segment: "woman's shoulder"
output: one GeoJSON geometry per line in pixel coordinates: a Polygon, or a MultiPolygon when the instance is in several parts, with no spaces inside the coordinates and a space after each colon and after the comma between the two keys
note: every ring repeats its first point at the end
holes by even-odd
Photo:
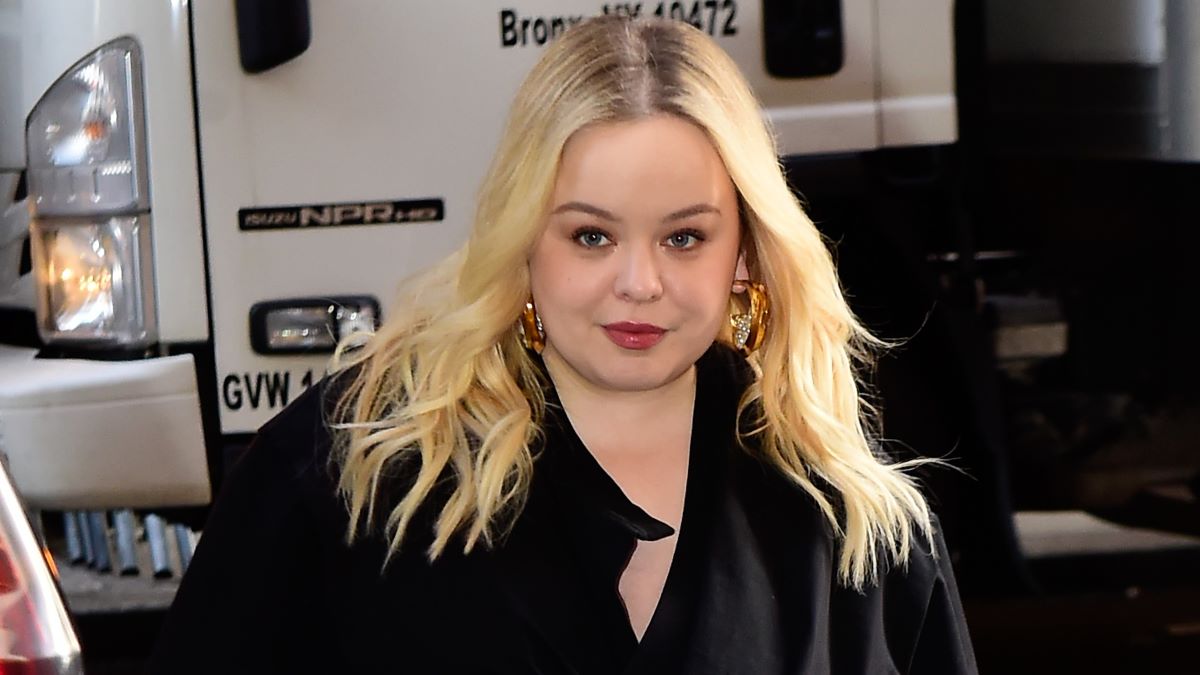
{"type": "Polygon", "coordinates": [[[284,435],[306,434],[312,436],[330,435],[326,423],[334,411],[338,398],[345,389],[347,373],[341,372],[325,376],[303,391],[280,411],[261,426],[258,430],[258,435],[274,437],[284,435]]]}
{"type": "MultiPolygon", "coordinates": [[[[965,614],[959,593],[950,553],[937,516],[931,513],[932,528],[928,536],[920,527],[912,527],[910,553],[905,561],[887,566],[877,583],[861,591],[841,587],[834,602],[844,608],[840,615],[847,620],[880,626],[892,662],[904,672],[977,673],[977,668],[965,614]]],[[[874,632],[869,626],[863,625],[859,629],[874,632]]],[[[860,657],[847,655],[846,660],[860,657]]]]}
{"type": "MultiPolygon", "coordinates": [[[[845,501],[836,487],[814,473],[808,476],[809,486],[804,486],[752,452],[742,452],[734,464],[733,474],[741,484],[740,490],[748,501],[754,503],[763,514],[770,514],[769,521],[778,523],[778,536],[786,536],[790,532],[812,544],[814,538],[828,545],[831,556],[836,559],[844,536],[838,533],[817,496],[827,503],[838,523],[845,524],[845,501]]],[[[930,510],[930,527],[928,531],[914,519],[908,523],[908,550],[905,558],[894,561],[881,543],[877,558],[878,572],[876,587],[879,591],[921,594],[952,574],[949,554],[938,516],[930,510]]]]}
{"type": "Polygon", "coordinates": [[[307,621],[325,599],[316,592],[296,593],[296,589],[320,589],[336,568],[330,566],[330,552],[341,550],[346,522],[327,469],[332,437],[325,423],[331,388],[328,378],[308,389],[266,424],[227,473],[212,506],[196,551],[162,628],[149,672],[178,672],[181,663],[193,664],[186,672],[218,672],[216,661],[244,672],[275,672],[271,659],[279,656],[262,648],[276,636],[310,635],[316,628],[307,621]]]}
{"type": "Polygon", "coordinates": [[[304,391],[281,411],[259,428],[250,444],[232,470],[237,471],[239,466],[244,464],[266,472],[276,479],[287,481],[320,481],[323,490],[333,479],[333,451],[335,444],[335,432],[331,425],[339,399],[345,392],[352,373],[341,371],[326,376],[304,391]]]}

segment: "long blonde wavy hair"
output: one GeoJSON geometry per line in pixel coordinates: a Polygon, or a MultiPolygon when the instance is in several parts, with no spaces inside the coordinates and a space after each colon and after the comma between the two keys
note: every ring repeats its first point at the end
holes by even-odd
{"type": "Polygon", "coordinates": [[[861,393],[857,373],[884,344],[870,335],[851,313],[841,290],[828,247],[786,184],[773,139],[752,92],[733,61],[705,34],[679,21],[603,17],[576,25],[550,46],[518,90],[498,150],[483,183],[469,239],[455,254],[411,282],[388,320],[373,336],[355,338],[340,348],[332,367],[352,373],[332,417],[340,491],[349,509],[351,542],[364,531],[384,532],[392,554],[398,551],[421,506],[436,514],[428,556],[435,560],[457,539],[466,552],[504,536],[519,515],[531,481],[545,407],[540,369],[521,343],[516,322],[530,293],[527,259],[542,230],[563,147],[572,135],[586,126],[666,114],[679,116],[706,131],[733,180],[741,203],[743,236],[751,277],[766,284],[772,309],[763,347],[749,358],[757,376],[740,404],[756,422],[738,431],[745,447],[813,497],[839,541],[838,580],[855,589],[877,581],[881,553],[904,566],[917,529],[933,542],[929,506],[905,470],[927,459],[892,464],[874,450],[877,415],[861,393]],[[406,477],[397,499],[381,499],[400,474],[406,477]]]}

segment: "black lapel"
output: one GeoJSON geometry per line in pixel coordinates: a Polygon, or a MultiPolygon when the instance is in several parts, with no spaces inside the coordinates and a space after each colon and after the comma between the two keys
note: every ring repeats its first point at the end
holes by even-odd
{"type": "Polygon", "coordinates": [[[828,624],[830,553],[818,522],[797,517],[799,499],[776,499],[777,493],[766,486],[781,479],[762,475],[767,469],[750,457],[737,457],[731,463],[731,473],[719,500],[707,568],[701,590],[695,639],[686,672],[818,675],[829,672],[829,646],[824,632],[828,624]]]}
{"type": "Polygon", "coordinates": [[[609,646],[601,632],[596,629],[596,619],[591,609],[593,601],[584,584],[579,565],[565,539],[562,527],[556,515],[552,491],[543,489],[531,490],[524,511],[504,544],[494,552],[499,586],[515,614],[525,621],[539,651],[558,666],[549,672],[581,673],[605,673],[609,646]]]}

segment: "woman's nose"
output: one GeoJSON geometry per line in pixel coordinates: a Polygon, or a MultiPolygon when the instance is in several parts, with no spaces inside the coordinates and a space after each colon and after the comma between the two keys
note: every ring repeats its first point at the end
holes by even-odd
{"type": "Polygon", "coordinates": [[[659,264],[655,257],[655,252],[646,247],[628,247],[621,254],[614,290],[620,298],[633,302],[651,302],[662,296],[663,288],[659,264]]]}

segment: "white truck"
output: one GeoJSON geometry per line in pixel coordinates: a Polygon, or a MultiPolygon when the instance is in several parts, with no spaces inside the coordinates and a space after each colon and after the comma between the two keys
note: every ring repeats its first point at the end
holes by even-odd
{"type": "Polygon", "coordinates": [[[0,347],[0,446],[27,501],[41,509],[88,509],[205,504],[222,472],[224,447],[235,447],[321,375],[335,337],[378,321],[400,280],[453,250],[464,238],[478,183],[496,144],[510,97],[545,45],[580,19],[607,12],[674,17],[705,30],[736,59],[761,99],[784,154],[815,155],[953,143],[957,135],[951,0],[673,0],[613,3],[596,0],[279,0],[2,0],[0,8],[0,197],[9,233],[0,303],[35,307],[40,346],[0,347]],[[25,218],[31,247],[22,257],[25,218]],[[28,272],[12,272],[23,256],[28,272]]]}

